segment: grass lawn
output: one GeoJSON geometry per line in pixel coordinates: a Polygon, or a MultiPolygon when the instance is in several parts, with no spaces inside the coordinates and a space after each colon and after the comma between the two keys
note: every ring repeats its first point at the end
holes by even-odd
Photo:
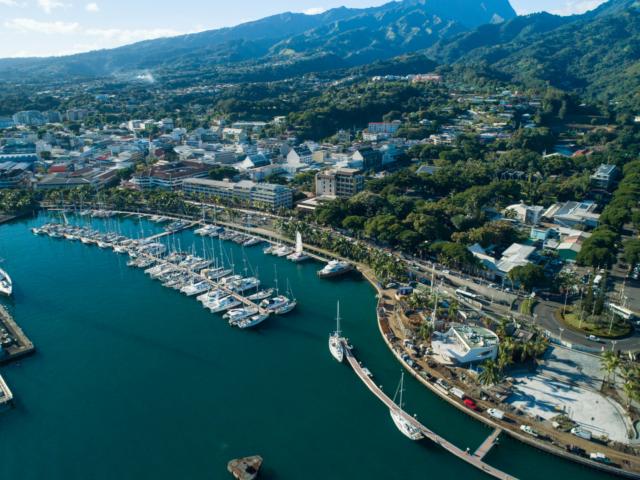
{"type": "Polygon", "coordinates": [[[527,298],[527,299],[523,301],[520,305],[519,309],[520,313],[525,315],[532,316],[533,312],[533,310],[537,302],[537,301],[531,298],[527,298]]]}
{"type": "Polygon", "coordinates": [[[595,319],[584,315],[582,323],[580,323],[580,313],[578,309],[574,311],[567,307],[566,315],[562,315],[562,311],[558,310],[556,315],[560,321],[573,330],[582,332],[586,334],[593,335],[604,338],[619,338],[624,337],[630,334],[633,328],[630,322],[624,320],[619,317],[615,317],[610,332],[610,316],[606,315],[595,319]]]}

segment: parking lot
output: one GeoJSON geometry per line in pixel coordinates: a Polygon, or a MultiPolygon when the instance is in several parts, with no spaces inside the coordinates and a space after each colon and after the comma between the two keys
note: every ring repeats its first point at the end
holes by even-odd
{"type": "Polygon", "coordinates": [[[554,347],[549,350],[535,374],[527,374],[515,375],[514,394],[508,399],[509,403],[531,415],[536,415],[548,420],[564,413],[577,423],[597,436],[607,435],[611,440],[628,443],[628,431],[632,426],[622,406],[600,394],[599,389],[603,378],[598,357],[558,347],[554,347]]]}

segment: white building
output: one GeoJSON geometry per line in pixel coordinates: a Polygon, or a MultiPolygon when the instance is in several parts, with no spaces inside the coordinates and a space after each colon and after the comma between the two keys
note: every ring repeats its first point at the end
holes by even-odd
{"type": "Polygon", "coordinates": [[[443,333],[435,332],[432,347],[437,359],[442,363],[452,365],[465,365],[483,362],[488,359],[495,360],[498,354],[499,338],[494,332],[485,328],[458,324],[453,324],[447,332],[443,333]]]}
{"type": "Polygon", "coordinates": [[[215,197],[226,203],[231,203],[235,201],[242,202],[251,206],[266,206],[271,209],[287,208],[291,208],[293,203],[293,192],[290,188],[281,185],[265,183],[256,183],[252,181],[244,180],[239,182],[208,180],[209,179],[192,178],[185,180],[182,184],[182,188],[184,192],[191,194],[202,194],[208,197],[215,197]]]}
{"type": "Polygon", "coordinates": [[[505,209],[505,215],[512,211],[517,220],[524,224],[531,225],[535,225],[539,224],[545,209],[541,206],[529,206],[523,203],[515,204],[510,206],[505,209]]]}

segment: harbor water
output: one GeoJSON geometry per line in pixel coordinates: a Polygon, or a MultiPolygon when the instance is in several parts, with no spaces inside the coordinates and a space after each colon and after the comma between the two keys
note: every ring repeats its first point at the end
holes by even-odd
{"type": "MultiPolygon", "coordinates": [[[[393,395],[402,370],[382,340],[375,321],[375,292],[366,281],[352,277],[329,281],[317,278],[318,263],[294,264],[262,253],[262,247],[244,248],[230,242],[222,242],[223,257],[234,263],[238,272],[258,273],[265,286],[274,287],[276,277],[282,294],[289,288],[298,301],[298,308],[286,316],[271,318],[252,331],[233,329],[222,318],[207,311],[197,301],[165,288],[139,270],[125,266],[128,257],[77,242],[34,236],[29,229],[52,220],[45,216],[0,226],[0,257],[14,281],[14,298],[2,301],[37,347],[37,354],[0,369],[16,398],[14,409],[0,413],[0,479],[30,480],[115,479],[229,479],[225,464],[233,458],[257,454],[264,456],[263,479],[477,479],[488,477],[429,442],[413,443],[400,434],[383,405],[360,382],[347,365],[339,365],[328,352],[327,339],[335,324],[336,301],[340,301],[343,332],[357,348],[357,355],[387,393],[393,395]]],[[[417,415],[421,422],[463,448],[476,449],[491,430],[438,399],[415,381],[407,377],[405,397],[406,410],[417,415]]],[[[537,451],[504,437],[485,461],[521,479],[568,478],[601,479],[604,475],[537,451]]],[[[162,231],[160,225],[136,218],[83,220],[74,216],[70,221],[137,237],[162,231]]],[[[220,255],[220,243],[186,231],[166,239],[172,246],[220,255]]]]}

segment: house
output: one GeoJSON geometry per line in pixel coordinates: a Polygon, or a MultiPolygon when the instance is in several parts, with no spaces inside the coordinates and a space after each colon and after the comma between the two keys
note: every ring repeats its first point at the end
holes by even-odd
{"type": "Polygon", "coordinates": [[[382,153],[370,147],[365,147],[357,150],[352,156],[352,161],[357,162],[361,162],[361,166],[362,170],[366,171],[371,170],[375,170],[380,168],[382,164],[382,153]]]}
{"type": "Polygon", "coordinates": [[[556,250],[557,250],[559,258],[565,261],[571,262],[575,262],[578,254],[581,250],[584,241],[591,235],[581,232],[579,234],[566,237],[558,246],[556,250]]]}
{"type": "Polygon", "coordinates": [[[553,205],[546,210],[542,217],[553,221],[560,226],[570,228],[574,228],[581,225],[593,228],[597,227],[599,223],[599,214],[595,214],[598,205],[591,201],[578,202],[572,201],[562,203],[558,203],[553,205]]]}
{"type": "Polygon", "coordinates": [[[433,165],[422,165],[417,169],[416,173],[419,175],[433,175],[441,168],[433,165]]]}
{"type": "Polygon", "coordinates": [[[523,203],[519,203],[507,207],[504,212],[505,216],[513,215],[515,219],[524,224],[531,225],[535,225],[539,224],[545,209],[541,206],[529,206],[523,203]]]}
{"type": "Polygon", "coordinates": [[[508,249],[503,252],[502,256],[499,260],[487,253],[483,247],[477,244],[468,247],[469,252],[477,259],[478,259],[484,268],[484,274],[486,278],[505,280],[509,272],[515,268],[530,263],[530,259],[536,251],[536,247],[514,243],[508,249]]]}
{"type": "Polygon", "coordinates": [[[308,165],[312,163],[312,153],[308,146],[304,145],[299,145],[299,146],[292,148],[287,155],[286,164],[290,167],[295,169],[303,167],[308,165]]]}
{"type": "Polygon", "coordinates": [[[443,333],[436,332],[432,341],[432,347],[436,359],[442,363],[450,365],[468,365],[483,362],[490,359],[495,360],[498,354],[499,338],[494,332],[488,329],[481,327],[458,324],[452,324],[448,331],[443,333]]]}
{"type": "Polygon", "coordinates": [[[245,171],[269,165],[271,163],[265,155],[261,154],[254,154],[252,155],[248,155],[243,161],[236,164],[235,167],[241,171],[245,171]]]}
{"type": "Polygon", "coordinates": [[[613,186],[619,175],[619,170],[617,166],[605,164],[601,164],[591,177],[590,177],[592,185],[596,187],[608,190],[613,186]]]}

